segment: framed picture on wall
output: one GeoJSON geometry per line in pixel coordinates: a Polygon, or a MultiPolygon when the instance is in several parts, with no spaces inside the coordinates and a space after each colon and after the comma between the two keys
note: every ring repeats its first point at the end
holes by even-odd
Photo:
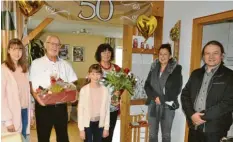
{"type": "Polygon", "coordinates": [[[78,46],[73,46],[73,62],[84,62],[84,47],[78,46]]]}
{"type": "Polygon", "coordinates": [[[69,58],[69,44],[65,44],[61,46],[63,47],[60,48],[59,54],[59,58],[66,60],[70,59],[69,58]]]}

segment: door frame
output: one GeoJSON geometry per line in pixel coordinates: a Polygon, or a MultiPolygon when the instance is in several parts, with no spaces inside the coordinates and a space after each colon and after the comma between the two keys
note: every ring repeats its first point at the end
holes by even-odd
{"type": "MultiPolygon", "coordinates": [[[[217,23],[226,21],[227,20],[232,20],[233,18],[233,10],[228,10],[230,11],[227,11],[211,15],[200,17],[193,19],[192,37],[191,57],[190,73],[190,75],[192,71],[198,68],[200,68],[201,62],[202,40],[203,30],[203,26],[205,25],[217,23]]],[[[188,142],[188,133],[189,131],[187,123],[186,122],[185,134],[185,138],[184,142],[188,142]]]]}

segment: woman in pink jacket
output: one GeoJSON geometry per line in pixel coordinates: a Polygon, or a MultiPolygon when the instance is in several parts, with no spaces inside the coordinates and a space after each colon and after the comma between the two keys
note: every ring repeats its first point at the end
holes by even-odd
{"type": "Polygon", "coordinates": [[[25,49],[22,43],[19,39],[11,39],[8,44],[7,51],[7,58],[1,66],[1,112],[1,119],[2,125],[1,127],[2,133],[8,133],[17,132],[22,133],[24,141],[29,141],[27,137],[30,131],[30,116],[32,116],[30,105],[31,100],[30,99],[30,90],[28,76],[28,70],[27,66],[26,61],[25,49]]]}

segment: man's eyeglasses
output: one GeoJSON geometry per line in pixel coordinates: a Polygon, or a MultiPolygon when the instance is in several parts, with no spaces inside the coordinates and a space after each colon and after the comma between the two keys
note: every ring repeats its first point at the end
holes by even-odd
{"type": "Polygon", "coordinates": [[[46,43],[48,43],[52,45],[52,46],[61,47],[61,44],[49,42],[46,43]]]}

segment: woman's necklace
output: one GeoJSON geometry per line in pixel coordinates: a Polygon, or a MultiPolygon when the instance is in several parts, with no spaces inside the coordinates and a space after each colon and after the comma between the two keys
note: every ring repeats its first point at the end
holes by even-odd
{"type": "Polygon", "coordinates": [[[102,66],[101,62],[100,64],[101,68],[107,71],[108,70],[110,70],[112,66],[111,62],[109,66],[110,67],[104,68],[106,67],[102,66]]]}

